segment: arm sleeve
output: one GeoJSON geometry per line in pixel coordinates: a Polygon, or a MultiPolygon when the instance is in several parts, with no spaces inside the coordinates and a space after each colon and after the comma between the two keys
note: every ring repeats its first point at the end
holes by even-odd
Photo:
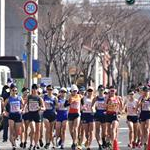
{"type": "Polygon", "coordinates": [[[70,105],[68,100],[66,100],[64,104],[64,107],[68,107],[70,105]]]}

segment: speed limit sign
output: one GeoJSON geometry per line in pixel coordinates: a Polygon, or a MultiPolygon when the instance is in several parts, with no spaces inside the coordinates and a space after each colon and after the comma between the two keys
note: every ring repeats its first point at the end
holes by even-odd
{"type": "Polygon", "coordinates": [[[32,1],[27,1],[24,5],[24,10],[27,15],[34,15],[37,11],[38,7],[36,2],[32,1]]]}

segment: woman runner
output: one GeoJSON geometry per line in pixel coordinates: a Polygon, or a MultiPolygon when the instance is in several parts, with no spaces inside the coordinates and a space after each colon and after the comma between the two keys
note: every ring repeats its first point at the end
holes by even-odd
{"type": "Polygon", "coordinates": [[[60,137],[59,144],[56,145],[60,145],[62,150],[63,148],[64,150],[64,146],[65,138],[66,130],[68,115],[68,111],[66,107],[64,107],[65,101],[66,101],[66,97],[67,89],[63,87],[60,90],[60,94],[58,98],[58,102],[57,113],[56,119],[57,117],[56,126],[56,143],[58,142],[58,138],[60,137]]]}
{"type": "Polygon", "coordinates": [[[81,99],[81,95],[78,94],[78,88],[74,83],[71,87],[71,94],[68,101],[66,101],[65,106],[65,107],[69,106],[68,121],[69,119],[69,129],[71,137],[73,142],[71,148],[74,150],[76,149],[78,140],[78,129],[80,121],[80,115],[81,99]]]}
{"type": "Polygon", "coordinates": [[[136,142],[138,135],[138,120],[139,122],[138,113],[138,100],[134,98],[134,91],[129,91],[129,96],[127,101],[125,105],[125,109],[127,113],[127,122],[129,129],[129,142],[128,147],[135,148],[136,146],[137,140],[136,142]]]}
{"type": "Polygon", "coordinates": [[[99,85],[98,90],[98,96],[96,96],[93,100],[92,107],[95,103],[95,110],[96,108],[95,117],[95,136],[99,146],[99,150],[101,150],[106,147],[106,133],[107,135],[106,130],[106,97],[104,93],[105,89],[105,87],[103,85],[99,85]],[[102,139],[102,143],[101,145],[100,132],[100,126],[101,128],[101,132],[102,130],[101,135],[102,139]]]}
{"type": "Polygon", "coordinates": [[[10,90],[11,90],[10,92],[10,96],[5,102],[5,107],[6,105],[5,109],[8,114],[9,118],[9,127],[10,137],[10,141],[12,145],[13,148],[11,149],[15,150],[16,148],[16,140],[18,136],[19,135],[21,134],[21,130],[22,116],[23,101],[21,97],[17,95],[17,87],[15,85],[11,85],[10,90]]]}
{"type": "Polygon", "coordinates": [[[84,131],[87,142],[86,146],[87,148],[87,150],[91,150],[91,148],[90,148],[93,138],[94,121],[94,116],[92,108],[92,101],[94,97],[93,95],[93,91],[94,91],[93,87],[88,87],[87,91],[87,95],[82,98],[81,100],[82,108],[81,106],[82,110],[82,115],[83,131],[84,131]]]}

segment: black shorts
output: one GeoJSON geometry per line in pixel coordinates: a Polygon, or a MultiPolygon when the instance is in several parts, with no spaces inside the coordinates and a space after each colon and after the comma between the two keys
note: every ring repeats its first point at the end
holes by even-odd
{"type": "Polygon", "coordinates": [[[29,112],[28,115],[28,120],[31,121],[35,121],[33,122],[37,123],[41,122],[41,114],[40,116],[39,112],[35,111],[37,112],[29,112]]]}
{"type": "Polygon", "coordinates": [[[49,120],[49,122],[54,122],[56,120],[56,116],[55,112],[47,112],[46,110],[43,114],[43,118],[49,120]]]}
{"type": "Polygon", "coordinates": [[[22,122],[22,114],[18,113],[10,113],[9,115],[9,119],[15,121],[13,122],[18,123],[22,122]]]}
{"type": "Polygon", "coordinates": [[[68,116],[68,120],[71,121],[72,121],[78,118],[80,115],[79,113],[69,113],[68,116]]]}
{"type": "Polygon", "coordinates": [[[82,116],[82,123],[90,123],[94,122],[94,114],[92,113],[83,113],[82,116]]]}
{"type": "Polygon", "coordinates": [[[108,123],[112,123],[114,121],[119,121],[118,116],[117,114],[107,114],[106,117],[106,122],[108,123]]]}
{"type": "Polygon", "coordinates": [[[102,123],[106,123],[106,115],[104,113],[103,115],[101,114],[95,113],[94,117],[95,121],[102,123]]]}
{"type": "Polygon", "coordinates": [[[150,119],[150,111],[141,111],[140,116],[140,122],[145,122],[145,121],[150,119]]]}
{"type": "Polygon", "coordinates": [[[25,113],[22,115],[22,119],[25,121],[29,120],[29,113],[25,113]]]}
{"type": "Polygon", "coordinates": [[[137,123],[139,120],[138,116],[127,116],[127,121],[129,121],[133,123],[137,123]]]}

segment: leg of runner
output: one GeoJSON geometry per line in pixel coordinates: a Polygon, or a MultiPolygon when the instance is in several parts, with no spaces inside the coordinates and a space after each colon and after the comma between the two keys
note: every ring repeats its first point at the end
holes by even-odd
{"type": "Polygon", "coordinates": [[[20,138],[21,144],[20,142],[20,147],[23,148],[25,137],[25,127],[24,122],[23,120],[21,127],[21,132],[22,130],[20,138]]]}
{"type": "Polygon", "coordinates": [[[105,148],[106,146],[106,135],[107,137],[106,128],[106,123],[102,123],[101,126],[102,132],[101,136],[102,134],[102,147],[105,148]]]}
{"type": "Polygon", "coordinates": [[[69,131],[72,139],[73,141],[73,127],[74,129],[73,125],[73,121],[69,121],[69,131]]]}
{"type": "Polygon", "coordinates": [[[45,129],[46,127],[45,134],[45,139],[46,143],[44,147],[45,149],[49,149],[50,141],[50,127],[49,120],[48,119],[44,119],[45,129]]]}
{"type": "Polygon", "coordinates": [[[86,140],[85,145],[85,147],[88,147],[88,140],[89,136],[88,127],[88,123],[83,123],[83,131],[85,135],[86,140]]]}
{"type": "Polygon", "coordinates": [[[134,140],[135,146],[138,146],[138,123],[134,123],[133,125],[134,131],[134,140]]]}
{"type": "MultiPolygon", "coordinates": [[[[56,146],[61,146],[59,144],[61,143],[59,142],[58,141],[58,140],[61,136],[61,123],[62,122],[58,121],[56,123],[56,146]]],[[[60,140],[62,140],[61,138],[60,140]]]]}
{"type": "Polygon", "coordinates": [[[43,147],[43,132],[44,126],[43,119],[41,123],[40,133],[40,137],[39,141],[40,147],[43,147]]]}
{"type": "Polygon", "coordinates": [[[112,129],[110,130],[112,130],[111,134],[112,132],[111,137],[111,141],[113,142],[117,137],[118,130],[119,124],[117,120],[114,120],[112,123],[112,129]]]}
{"type": "Polygon", "coordinates": [[[90,147],[93,140],[93,134],[94,126],[93,122],[90,122],[88,125],[88,135],[89,133],[88,142],[88,150],[90,150],[90,147]]]}
{"type": "Polygon", "coordinates": [[[148,144],[149,137],[150,129],[150,119],[148,119],[147,121],[146,119],[146,124],[145,128],[147,129],[145,129],[146,133],[145,136],[146,140],[146,144],[148,144]]]}
{"type": "Polygon", "coordinates": [[[73,142],[76,146],[77,145],[78,135],[78,130],[80,119],[79,117],[77,118],[73,121],[73,142]]]}
{"type": "Polygon", "coordinates": [[[134,140],[134,136],[133,127],[133,123],[131,121],[127,121],[128,126],[129,130],[129,142],[128,147],[131,147],[131,149],[133,145],[132,145],[134,140]]]}
{"type": "Polygon", "coordinates": [[[30,121],[26,120],[24,122],[24,131],[25,129],[24,138],[24,143],[23,148],[26,148],[27,140],[28,134],[28,130],[29,122],[30,121]]]}
{"type": "MultiPolygon", "coordinates": [[[[26,130],[28,131],[28,127],[30,127],[30,129],[31,129],[29,134],[30,138],[30,143],[29,150],[32,149],[33,145],[34,138],[35,134],[35,124],[32,122],[26,122],[28,123],[27,126],[26,130]]],[[[28,137],[28,133],[27,131],[27,135],[28,137]]]]}
{"type": "Polygon", "coordinates": [[[55,145],[53,133],[55,122],[55,121],[49,123],[50,130],[49,135],[50,133],[50,142],[52,142],[53,146],[54,149],[55,147],[55,145]]]}
{"type": "Polygon", "coordinates": [[[61,149],[64,149],[64,145],[65,141],[66,131],[67,121],[63,121],[62,123],[61,134],[61,141],[62,139],[61,144],[61,149]]]}
{"type": "Polygon", "coordinates": [[[141,122],[141,129],[142,133],[141,131],[142,135],[141,139],[142,138],[141,140],[142,144],[142,145],[146,143],[145,135],[146,135],[145,131],[146,133],[145,128],[145,122],[141,122]]]}
{"type": "Polygon", "coordinates": [[[112,137],[111,130],[111,123],[106,122],[108,123],[106,123],[107,133],[107,147],[111,147],[111,135],[112,137]]]}
{"type": "Polygon", "coordinates": [[[14,121],[9,119],[9,132],[10,136],[9,134],[10,141],[12,145],[13,149],[14,150],[16,149],[16,145],[15,140],[16,134],[14,128],[15,130],[15,122],[14,121]]]}
{"type": "Polygon", "coordinates": [[[99,146],[100,148],[101,146],[101,142],[100,137],[101,133],[100,135],[100,129],[101,123],[98,121],[96,121],[95,124],[95,135],[97,142],[99,146]]]}
{"type": "Polygon", "coordinates": [[[35,126],[35,131],[34,144],[35,144],[33,149],[36,149],[38,146],[38,144],[40,136],[40,131],[41,123],[39,122],[37,123],[36,121],[35,126]]]}

